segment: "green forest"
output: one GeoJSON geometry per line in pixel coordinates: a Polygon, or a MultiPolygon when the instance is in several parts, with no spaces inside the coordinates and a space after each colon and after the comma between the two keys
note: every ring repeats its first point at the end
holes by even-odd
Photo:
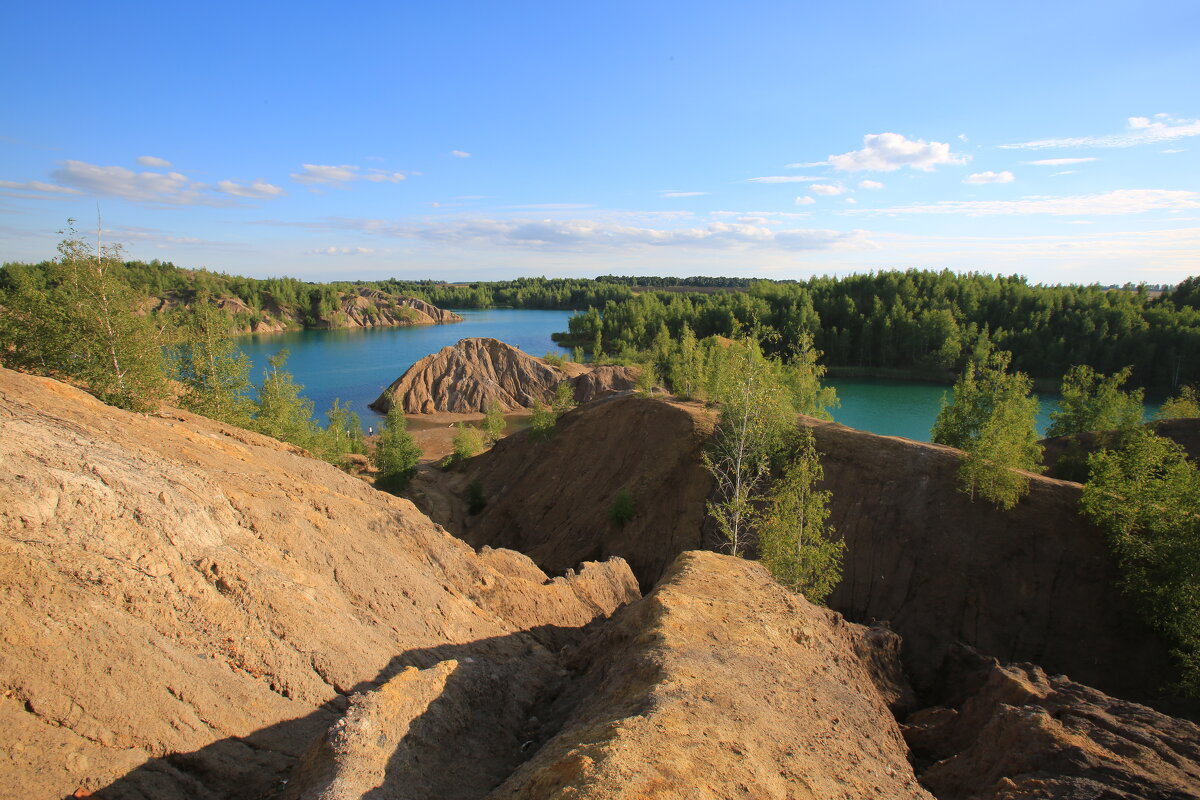
{"type": "Polygon", "coordinates": [[[1031,285],[1024,277],[909,270],[840,277],[817,277],[801,282],[750,281],[745,290],[698,294],[650,290],[576,315],[558,339],[563,344],[593,345],[598,330],[606,352],[647,350],[664,325],[670,337],[678,338],[686,325],[698,337],[751,335],[767,353],[786,357],[808,331],[834,375],[840,370],[897,370],[921,377],[947,380],[978,353],[993,347],[1013,353],[1013,367],[1037,379],[1056,381],[1073,366],[1084,364],[1103,374],[1131,367],[1130,384],[1167,391],[1200,379],[1200,278],[1190,278],[1170,292],[1152,292],[1144,287],[1056,286],[1031,285]]]}
{"type": "MultiPolygon", "coordinates": [[[[1013,353],[1013,367],[1040,381],[1058,381],[1072,366],[1085,365],[1108,375],[1130,366],[1129,384],[1166,393],[1200,378],[1200,277],[1192,277],[1166,292],[1146,288],[1030,284],[1024,277],[914,270],[788,281],[693,277],[689,278],[601,276],[595,279],[523,278],[508,281],[453,283],[394,279],[313,283],[287,277],[254,279],[156,261],[124,261],[121,279],[135,295],[190,304],[196,297],[237,298],[245,308],[235,313],[235,327],[247,329],[254,318],[289,311],[305,327],[337,327],[331,320],[340,295],[366,289],[392,297],[415,297],[446,309],[475,309],[497,307],[578,310],[565,331],[555,337],[563,344],[594,349],[598,331],[605,354],[647,352],[663,327],[676,340],[687,326],[697,336],[754,337],[767,354],[787,358],[807,331],[833,374],[874,373],[949,381],[976,354],[992,347],[1013,353]]],[[[0,268],[0,293],[52,288],[53,262],[35,264],[9,263],[0,268]]]]}

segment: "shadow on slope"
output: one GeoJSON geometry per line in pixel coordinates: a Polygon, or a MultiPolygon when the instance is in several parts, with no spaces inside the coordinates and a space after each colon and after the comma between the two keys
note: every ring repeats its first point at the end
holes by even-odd
{"type": "Polygon", "coordinates": [[[293,768],[309,789],[334,778],[326,733],[350,707],[352,695],[377,691],[409,669],[427,670],[441,664],[454,664],[437,692],[410,693],[414,700],[426,700],[428,708],[414,716],[404,748],[390,750],[399,743],[375,736],[371,743],[391,757],[385,758],[390,798],[482,798],[535,750],[521,745],[528,740],[527,721],[536,708],[553,701],[564,674],[550,667],[555,660],[551,651],[579,641],[588,629],[546,625],[525,631],[463,644],[412,649],[396,656],[373,680],[363,681],[310,714],[260,729],[245,737],[227,737],[193,752],[170,754],[151,759],[92,795],[105,800],[249,800],[301,797],[288,780],[293,768]],[[527,672],[535,679],[512,682],[513,678],[527,672]],[[395,786],[402,786],[405,793],[395,794],[395,786]],[[393,780],[399,771],[405,780],[393,780]]]}

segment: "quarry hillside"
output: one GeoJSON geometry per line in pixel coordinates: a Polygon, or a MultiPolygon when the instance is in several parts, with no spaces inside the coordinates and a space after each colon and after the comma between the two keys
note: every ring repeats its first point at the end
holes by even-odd
{"type": "MultiPolygon", "coordinates": [[[[307,328],[334,329],[440,324],[462,322],[462,316],[417,298],[400,296],[364,287],[358,287],[350,291],[334,291],[325,304],[305,299],[293,302],[282,301],[267,293],[254,308],[239,296],[223,295],[213,298],[214,306],[232,319],[238,333],[268,333],[307,328]]],[[[194,300],[193,292],[169,291],[151,298],[143,305],[143,311],[153,313],[189,307],[194,300]]]]}
{"type": "Polygon", "coordinates": [[[632,368],[612,365],[552,364],[493,338],[466,338],[419,360],[389,386],[369,407],[383,413],[397,405],[407,414],[486,412],[490,404],[495,403],[505,412],[531,408],[537,404],[550,405],[554,400],[559,383],[569,382],[575,402],[587,402],[609,391],[633,389],[636,383],[637,371],[632,368]]]}
{"type": "Polygon", "coordinates": [[[446,477],[444,506],[471,479],[484,486],[484,512],[446,520],[458,539],[415,507],[276,440],[169,408],[144,416],[113,409],[64,384],[0,369],[0,726],[0,797],[216,798],[887,798],[1200,797],[1200,727],[1169,715],[1156,678],[1167,667],[1162,645],[1133,621],[1105,579],[1111,567],[1093,532],[1067,516],[1077,485],[1040,479],[1029,499],[1007,516],[953,494],[954,451],[812,422],[834,494],[833,520],[850,544],[846,578],[826,610],[780,587],[759,564],[709,552],[702,507],[710,489],[697,458],[712,419],[700,406],[612,393],[563,416],[553,438],[536,442],[520,432],[446,477]],[[608,518],[612,498],[622,487],[633,493],[637,511],[623,529],[608,518]]]}
{"type": "MultiPolygon", "coordinates": [[[[958,490],[959,452],[951,448],[872,434],[808,418],[799,421],[813,431],[825,471],[823,487],[832,491],[830,522],[847,543],[844,577],[828,604],[856,621],[883,621],[904,638],[906,666],[920,691],[936,693],[941,662],[951,646],[960,641],[1006,661],[1031,661],[1122,696],[1149,702],[1172,703],[1162,691],[1171,674],[1167,650],[1114,589],[1117,576],[1102,535],[1077,512],[1080,485],[1033,475],[1031,493],[1008,513],[971,499],[958,490]]],[[[700,462],[700,450],[715,418],[699,405],[623,395],[588,404],[561,417],[554,437],[539,442],[520,432],[474,459],[455,485],[477,482],[487,503],[478,515],[446,514],[447,503],[434,509],[472,545],[512,547],[526,553],[547,571],[560,572],[578,561],[619,555],[628,561],[644,590],[654,585],[680,551],[718,546],[705,521],[704,503],[713,487],[700,462]],[[611,520],[608,511],[622,489],[631,493],[637,511],[622,527],[611,520]]]]}

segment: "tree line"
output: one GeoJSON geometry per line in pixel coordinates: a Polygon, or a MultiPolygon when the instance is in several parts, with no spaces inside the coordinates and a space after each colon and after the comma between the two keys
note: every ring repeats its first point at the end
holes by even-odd
{"type": "Polygon", "coordinates": [[[934,377],[955,373],[979,353],[993,347],[1012,353],[1012,366],[1036,379],[1054,380],[1081,363],[1105,374],[1130,366],[1130,383],[1167,391],[1200,379],[1200,280],[1192,277],[1170,292],[1156,294],[1144,288],[1108,289],[1097,286],[1032,286],[1024,277],[911,270],[856,275],[840,278],[824,276],[797,282],[751,281],[745,292],[697,293],[644,292],[623,301],[594,306],[570,318],[568,331],[556,335],[560,343],[590,345],[598,340],[605,353],[646,350],[664,324],[671,336],[679,337],[685,324],[697,337],[753,335],[768,354],[786,354],[807,332],[831,368],[864,370],[893,369],[934,377]]]}
{"type": "MultiPolygon", "coordinates": [[[[234,322],[204,289],[195,290],[193,302],[154,316],[144,312],[147,271],[129,267],[117,245],[90,244],[71,229],[59,246],[59,257],[35,270],[6,268],[0,287],[0,361],[4,366],[70,380],[109,404],[137,412],[151,412],[167,401],[199,414],[295,444],[332,463],[345,467],[349,457],[367,452],[360,415],[334,399],[322,428],[314,419],[314,408],[286,368],[287,351],[274,355],[257,386],[250,381],[250,362],[233,341],[234,322]]],[[[383,484],[398,488],[413,473],[420,453],[406,430],[402,413],[387,418],[375,453],[383,484]]]]}

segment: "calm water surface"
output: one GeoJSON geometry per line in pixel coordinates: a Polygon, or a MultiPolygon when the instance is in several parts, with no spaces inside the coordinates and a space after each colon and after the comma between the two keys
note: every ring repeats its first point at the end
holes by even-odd
{"type": "MultiPolygon", "coordinates": [[[[445,325],[317,331],[251,335],[239,338],[239,345],[252,361],[251,379],[258,384],[268,357],[285,348],[290,351],[287,367],[315,405],[318,417],[324,422],[323,414],[335,398],[349,403],[368,425],[377,424],[378,415],[366,406],[418,359],[467,337],[495,337],[536,356],[567,351],[551,341],[550,333],[566,330],[571,311],[492,309],[459,311],[465,322],[445,325]]],[[[927,441],[947,385],[892,380],[843,378],[828,381],[836,389],[842,407],[832,410],[836,421],[848,426],[881,434],[927,441]]],[[[1040,398],[1039,431],[1043,433],[1050,423],[1049,415],[1060,398],[1055,394],[1041,394],[1040,398]]]]}
{"type": "Polygon", "coordinates": [[[368,426],[380,416],[366,406],[417,360],[463,338],[476,337],[495,337],[538,357],[550,352],[567,352],[550,339],[551,332],[566,330],[571,311],[490,309],[457,311],[466,319],[461,323],[408,327],[302,331],[282,333],[248,335],[238,339],[239,346],[252,362],[251,381],[260,384],[269,357],[286,348],[289,352],[286,368],[304,388],[304,394],[314,402],[318,416],[324,424],[324,413],[335,398],[349,403],[368,426]]]}

